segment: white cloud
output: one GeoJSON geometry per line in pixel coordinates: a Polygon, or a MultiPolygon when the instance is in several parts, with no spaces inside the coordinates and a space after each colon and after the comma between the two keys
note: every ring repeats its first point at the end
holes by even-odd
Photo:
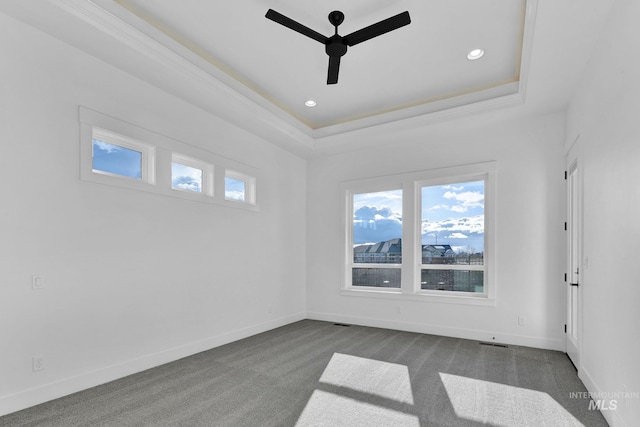
{"type": "Polygon", "coordinates": [[[353,199],[354,206],[354,210],[357,210],[363,207],[368,207],[380,210],[388,209],[393,212],[402,212],[402,190],[390,190],[390,191],[356,194],[353,199]]]}
{"type": "Polygon", "coordinates": [[[195,178],[188,176],[177,176],[172,181],[172,187],[196,192],[201,192],[201,181],[199,178],[195,178]]]}
{"type": "Polygon", "coordinates": [[[434,205],[427,210],[431,211],[434,210],[445,209],[450,210],[451,208],[450,206],[446,205],[434,205]]]}
{"type": "Polygon", "coordinates": [[[455,239],[464,239],[468,238],[468,236],[462,233],[458,232],[453,232],[455,233],[451,233],[448,237],[447,235],[446,238],[455,239]]]}
{"type": "Polygon", "coordinates": [[[94,139],[93,143],[94,147],[106,152],[106,153],[110,153],[117,152],[121,150],[121,147],[101,141],[97,140],[94,139]]]}
{"type": "Polygon", "coordinates": [[[230,200],[243,201],[244,201],[244,192],[242,191],[232,191],[226,190],[225,193],[225,198],[230,200]]]}
{"type": "Polygon", "coordinates": [[[451,233],[456,233],[456,232],[465,234],[474,233],[484,233],[484,215],[478,215],[476,216],[456,218],[430,222],[431,221],[423,220],[422,225],[422,234],[430,233],[434,232],[447,231],[451,233]]]}
{"type": "Polygon", "coordinates": [[[361,244],[367,242],[378,242],[401,237],[402,235],[402,217],[400,213],[394,211],[388,207],[378,208],[374,206],[363,206],[354,211],[354,216],[353,220],[354,228],[354,244],[361,244]]]}
{"type": "Polygon", "coordinates": [[[460,213],[466,212],[469,208],[480,207],[484,207],[484,194],[477,192],[473,192],[469,191],[460,193],[448,191],[442,196],[446,199],[454,200],[458,203],[452,206],[449,210],[460,213]]]}
{"type": "Polygon", "coordinates": [[[456,191],[460,191],[464,189],[464,186],[460,186],[458,187],[451,185],[442,185],[444,186],[440,186],[444,189],[456,191]]]}

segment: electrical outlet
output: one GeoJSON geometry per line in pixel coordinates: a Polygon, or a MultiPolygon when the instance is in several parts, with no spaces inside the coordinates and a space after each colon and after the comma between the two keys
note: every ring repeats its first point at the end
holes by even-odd
{"type": "Polygon", "coordinates": [[[401,314],[402,312],[401,306],[399,305],[397,305],[395,311],[396,309],[396,314],[401,314]]]}
{"type": "Polygon", "coordinates": [[[32,276],[32,290],[41,290],[45,288],[44,276],[36,274],[35,274],[33,275],[32,276]]]}
{"type": "Polygon", "coordinates": [[[45,366],[45,361],[44,356],[33,356],[32,359],[32,368],[33,372],[44,370],[45,366]]]}
{"type": "Polygon", "coordinates": [[[524,316],[518,316],[518,325],[521,326],[526,326],[526,317],[524,316]]]}

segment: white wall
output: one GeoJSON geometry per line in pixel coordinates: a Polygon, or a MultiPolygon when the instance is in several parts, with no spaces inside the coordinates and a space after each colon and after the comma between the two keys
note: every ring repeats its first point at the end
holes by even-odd
{"type": "Polygon", "coordinates": [[[148,84],[1,14],[0,61],[0,138],[2,149],[0,160],[0,386],[0,415],[173,359],[303,318],[305,309],[305,219],[306,161],[185,103],[148,84]],[[79,180],[79,104],[260,169],[258,189],[259,213],[91,183],[79,180]],[[31,274],[44,274],[46,290],[31,291],[31,274]],[[32,372],[31,357],[45,356],[45,371],[32,372]]]}
{"type": "Polygon", "coordinates": [[[524,345],[564,350],[563,274],[564,270],[564,191],[563,168],[564,115],[558,114],[527,120],[499,121],[499,112],[491,115],[386,135],[391,143],[385,148],[377,148],[317,159],[309,161],[307,205],[308,220],[307,229],[308,254],[307,293],[308,315],[313,318],[393,328],[485,340],[524,345]],[[497,306],[491,307],[346,296],[340,295],[341,277],[342,222],[340,183],[349,180],[482,162],[498,161],[497,184],[497,268],[497,306]],[[527,317],[527,326],[518,326],[518,315],[527,317]],[[396,314],[397,305],[402,313],[396,314]]]}
{"type": "MultiPolygon", "coordinates": [[[[584,308],[580,376],[591,391],[613,393],[626,391],[640,393],[640,332],[640,283],[637,265],[640,248],[640,186],[639,182],[640,162],[640,59],[637,54],[640,50],[640,4],[635,0],[616,0],[598,44],[594,46],[594,52],[583,79],[569,109],[567,129],[567,144],[572,143],[578,134],[581,153],[578,162],[584,173],[584,227],[582,292],[584,308]]],[[[627,401],[619,400],[617,411],[602,411],[611,424],[631,426],[640,425],[640,398],[636,397],[627,401]]]]}

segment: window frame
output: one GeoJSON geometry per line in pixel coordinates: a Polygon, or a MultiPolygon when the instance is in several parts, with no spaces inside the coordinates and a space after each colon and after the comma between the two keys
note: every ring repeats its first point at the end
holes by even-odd
{"type": "MultiPolygon", "coordinates": [[[[346,257],[345,261],[347,265],[345,272],[346,277],[344,283],[347,284],[349,289],[377,292],[399,293],[402,288],[402,284],[404,279],[403,268],[403,263],[388,264],[386,263],[355,263],[353,257],[353,240],[354,236],[353,223],[354,210],[353,199],[355,195],[400,190],[403,198],[403,217],[404,215],[404,190],[401,182],[395,183],[392,182],[376,185],[377,181],[371,183],[365,183],[361,186],[355,186],[346,190],[347,222],[347,230],[346,257]],[[354,268],[363,268],[378,269],[382,268],[401,269],[401,284],[400,288],[390,287],[361,286],[355,286],[351,285],[352,279],[352,273],[354,268]]],[[[403,219],[402,234],[404,234],[404,221],[403,219]]],[[[405,255],[403,251],[403,260],[405,255]]]]}
{"type": "MultiPolygon", "coordinates": [[[[377,177],[345,182],[341,183],[343,223],[343,246],[341,295],[414,300],[472,305],[495,306],[497,291],[495,276],[495,238],[497,161],[486,162],[377,177]],[[426,186],[468,182],[484,180],[485,201],[484,214],[484,293],[476,293],[453,291],[422,290],[420,281],[422,267],[421,228],[422,186],[426,186]],[[352,269],[363,267],[362,263],[357,264],[353,262],[353,195],[364,193],[385,191],[402,188],[403,223],[402,228],[402,247],[401,288],[387,288],[356,286],[351,285],[352,269]]],[[[387,268],[394,264],[372,264],[373,267],[383,267],[387,268]]]]}
{"type": "Polygon", "coordinates": [[[256,177],[237,171],[238,170],[225,169],[224,194],[223,192],[225,201],[233,203],[246,204],[251,205],[255,205],[256,201],[256,177]],[[239,200],[235,199],[227,198],[226,193],[226,178],[244,182],[245,186],[244,193],[244,200],[239,200]]]}
{"type": "MultiPolygon", "coordinates": [[[[488,298],[490,294],[488,284],[489,280],[489,270],[487,267],[487,224],[488,220],[487,215],[487,189],[489,178],[488,172],[475,175],[469,175],[438,178],[424,180],[416,182],[417,208],[422,211],[422,187],[449,185],[456,185],[471,182],[483,181],[484,185],[484,229],[483,231],[485,236],[483,250],[483,265],[430,264],[422,264],[422,255],[420,250],[419,259],[417,265],[418,269],[416,275],[421,278],[422,270],[442,270],[465,271],[483,271],[483,293],[475,293],[459,291],[429,290],[421,288],[421,280],[417,281],[415,291],[420,294],[433,295],[442,295],[480,297],[488,298]]],[[[421,243],[421,223],[417,231],[417,241],[421,243]]]]}
{"type": "MultiPolygon", "coordinates": [[[[80,131],[79,139],[80,147],[79,177],[82,181],[192,201],[212,205],[256,212],[260,211],[257,192],[257,182],[264,178],[260,169],[205,149],[203,145],[215,145],[215,141],[201,141],[197,144],[184,142],[137,125],[96,111],[80,105],[78,107],[80,131]],[[146,171],[147,180],[129,177],[97,170],[93,171],[93,148],[94,130],[112,136],[117,139],[107,138],[106,142],[147,153],[144,167],[146,171]],[[203,170],[203,192],[188,191],[173,188],[171,166],[173,158],[182,160],[176,161],[203,170]],[[225,191],[224,179],[226,170],[232,170],[246,181],[248,190],[246,196],[249,200],[244,202],[228,200],[224,197],[225,191]],[[130,146],[131,141],[136,145],[130,146]]],[[[105,138],[95,138],[101,140],[105,138]]]]}
{"type": "Polygon", "coordinates": [[[188,194],[202,195],[212,197],[215,195],[214,188],[214,165],[208,163],[180,153],[172,152],[171,159],[171,189],[175,191],[184,192],[188,194]],[[201,191],[200,192],[184,189],[173,187],[173,181],[172,164],[175,163],[185,166],[197,169],[202,171],[201,191]]]}
{"type": "Polygon", "coordinates": [[[156,179],[155,165],[156,163],[156,151],[154,146],[127,136],[97,127],[92,128],[91,149],[91,171],[94,173],[118,179],[124,179],[151,185],[155,185],[156,179]],[[96,140],[141,153],[141,178],[138,179],[119,174],[93,168],[94,150],[94,141],[96,140]]]}

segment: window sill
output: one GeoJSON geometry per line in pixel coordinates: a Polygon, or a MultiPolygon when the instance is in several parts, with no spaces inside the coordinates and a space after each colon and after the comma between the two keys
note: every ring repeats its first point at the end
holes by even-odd
{"type": "Polygon", "coordinates": [[[482,306],[496,306],[496,301],[495,297],[477,296],[453,295],[450,294],[442,295],[418,292],[410,294],[404,293],[398,289],[387,289],[381,290],[368,288],[366,289],[342,289],[340,293],[343,296],[361,297],[370,298],[378,298],[396,300],[416,301],[434,303],[439,303],[482,306]]]}

